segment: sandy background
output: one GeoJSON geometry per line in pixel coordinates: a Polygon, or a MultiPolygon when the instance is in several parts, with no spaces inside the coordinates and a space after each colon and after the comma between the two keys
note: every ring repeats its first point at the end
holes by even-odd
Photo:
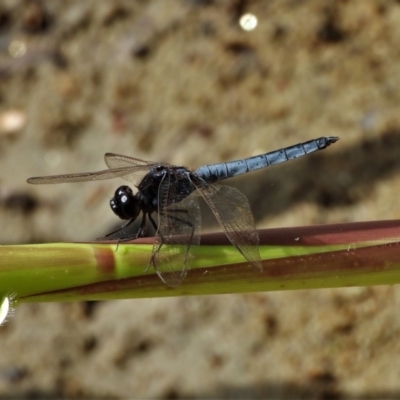
{"type": "MultiPolygon", "coordinates": [[[[231,182],[248,196],[259,228],[399,218],[398,198],[400,158],[400,1],[327,1],[310,0],[250,1],[242,0],[60,1],[0,0],[0,242],[4,244],[89,240],[109,232],[120,224],[107,205],[120,180],[80,184],[32,187],[26,184],[27,177],[104,169],[103,154],[108,151],[193,167],[253,155],[324,135],[340,135],[340,141],[322,153],[238,179],[231,182]],[[258,17],[258,27],[249,33],[240,28],[239,18],[247,12],[258,17]]],[[[7,325],[0,327],[0,398],[175,398],[383,399],[400,398],[399,319],[400,292],[397,286],[262,294],[142,300],[96,303],[21,305],[7,325]]],[[[210,216],[203,217],[206,230],[218,229],[210,216]]]]}

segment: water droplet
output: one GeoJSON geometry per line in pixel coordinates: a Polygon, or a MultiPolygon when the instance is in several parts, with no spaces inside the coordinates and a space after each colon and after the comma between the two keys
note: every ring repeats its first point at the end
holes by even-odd
{"type": "Polygon", "coordinates": [[[1,302],[0,307],[0,325],[2,325],[6,319],[9,313],[10,309],[10,302],[8,297],[4,297],[1,302]]]}
{"type": "Polygon", "coordinates": [[[16,305],[16,300],[15,302],[16,295],[14,294],[10,294],[12,295],[8,295],[4,296],[4,295],[0,296],[0,326],[4,324],[11,315],[12,315],[16,305]]]}

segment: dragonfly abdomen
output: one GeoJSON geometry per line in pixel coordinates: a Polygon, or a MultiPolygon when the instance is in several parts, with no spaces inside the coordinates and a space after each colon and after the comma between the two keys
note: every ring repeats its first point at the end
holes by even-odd
{"type": "Polygon", "coordinates": [[[223,163],[206,165],[199,168],[194,173],[200,178],[207,182],[211,183],[239,175],[284,162],[309,154],[315,151],[324,149],[338,140],[338,137],[320,137],[322,138],[315,139],[292,146],[244,159],[223,163]]]}

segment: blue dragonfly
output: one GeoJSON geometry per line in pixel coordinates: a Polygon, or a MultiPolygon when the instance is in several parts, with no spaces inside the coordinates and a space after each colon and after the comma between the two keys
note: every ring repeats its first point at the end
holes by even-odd
{"type": "Polygon", "coordinates": [[[147,218],[156,230],[156,234],[149,266],[153,266],[157,274],[167,285],[174,287],[180,284],[190,267],[190,247],[200,244],[201,217],[198,197],[201,196],[209,206],[230,241],[248,262],[258,270],[262,271],[261,260],[258,246],[259,238],[247,198],[238,189],[218,183],[223,180],[263,168],[295,159],[326,148],[337,141],[339,137],[322,137],[256,156],[229,162],[205,165],[193,171],[181,166],[149,161],[112,153],[105,154],[105,161],[109,169],[95,172],[68,174],[28,178],[28,184],[52,184],[102,180],[119,177],[138,185],[135,194],[129,186],[119,186],[110,202],[111,208],[116,215],[127,222],[119,229],[107,235],[112,235],[131,224],[142,214],[141,226],[136,234],[122,239],[129,240],[145,236],[147,218]],[[152,217],[153,213],[158,213],[158,225],[152,217]]]}

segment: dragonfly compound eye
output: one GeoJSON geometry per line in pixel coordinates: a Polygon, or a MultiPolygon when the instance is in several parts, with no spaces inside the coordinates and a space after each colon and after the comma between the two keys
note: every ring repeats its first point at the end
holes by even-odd
{"type": "Polygon", "coordinates": [[[135,219],[140,214],[141,208],[136,197],[134,195],[131,189],[127,186],[122,186],[117,189],[113,198],[111,199],[110,204],[112,210],[119,218],[127,220],[128,219],[135,219]]]}

